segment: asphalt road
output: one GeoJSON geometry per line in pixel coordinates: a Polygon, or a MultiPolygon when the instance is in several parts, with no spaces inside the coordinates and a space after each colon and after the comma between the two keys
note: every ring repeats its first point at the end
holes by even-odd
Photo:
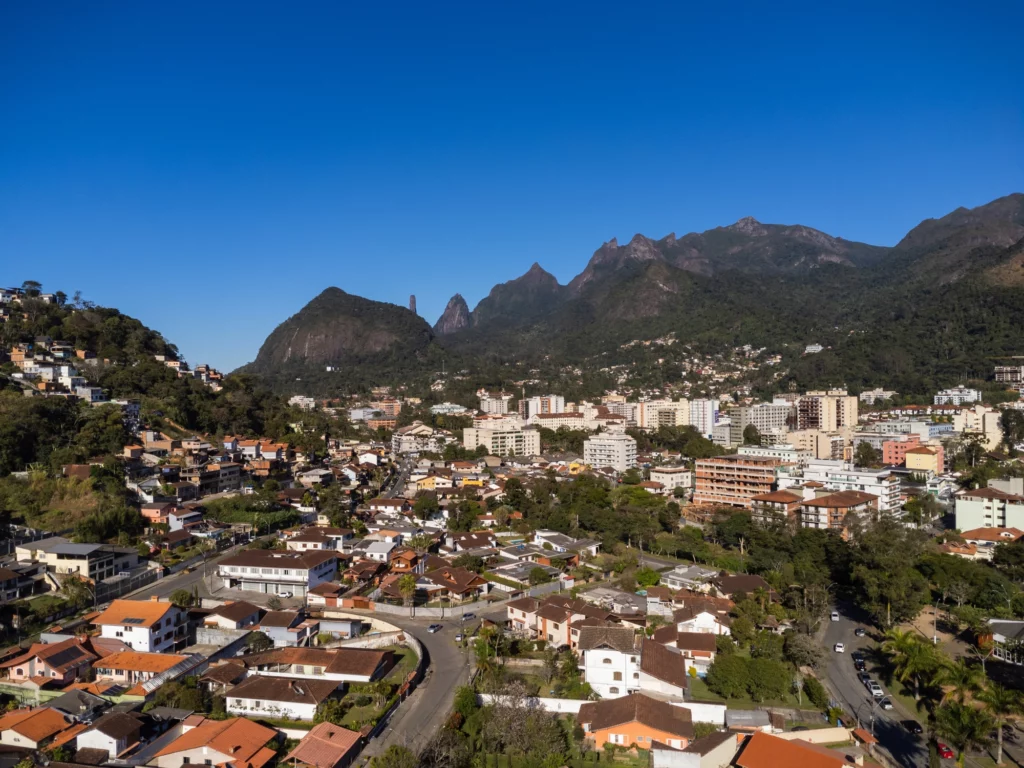
{"type": "Polygon", "coordinates": [[[874,705],[875,701],[858,678],[851,656],[852,651],[860,649],[865,652],[868,673],[888,692],[885,682],[879,675],[874,648],[875,644],[870,636],[858,638],[853,634],[857,626],[869,627],[850,618],[845,608],[840,605],[841,620],[829,623],[825,635],[828,654],[827,676],[833,690],[841,699],[845,709],[857,717],[863,727],[870,729],[873,714],[875,736],[898,764],[907,767],[927,766],[927,747],[924,735],[916,736],[906,730],[899,721],[912,718],[925,725],[915,713],[900,712],[900,702],[893,700],[895,709],[887,712],[874,705]],[[832,650],[837,642],[845,643],[845,653],[836,653],[832,650]]]}

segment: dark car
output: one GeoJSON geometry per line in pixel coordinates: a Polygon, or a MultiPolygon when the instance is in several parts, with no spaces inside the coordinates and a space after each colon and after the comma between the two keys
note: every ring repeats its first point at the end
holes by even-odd
{"type": "Polygon", "coordinates": [[[467,621],[472,620],[476,618],[474,613],[467,613],[462,616],[462,621],[467,621]]]}
{"type": "Polygon", "coordinates": [[[862,684],[867,685],[871,678],[869,674],[865,671],[861,671],[858,675],[858,678],[862,684]]]}
{"type": "Polygon", "coordinates": [[[854,664],[855,669],[862,672],[866,670],[866,663],[862,660],[856,660],[854,664]]]}
{"type": "Polygon", "coordinates": [[[864,637],[866,634],[866,630],[862,627],[857,627],[854,632],[855,636],[860,637],[864,637]]]}
{"type": "Polygon", "coordinates": [[[866,658],[863,652],[858,650],[851,653],[851,657],[854,662],[862,661],[866,658]]]}
{"type": "Polygon", "coordinates": [[[919,735],[923,733],[923,728],[917,721],[910,719],[902,721],[903,727],[910,733],[919,735]]]}

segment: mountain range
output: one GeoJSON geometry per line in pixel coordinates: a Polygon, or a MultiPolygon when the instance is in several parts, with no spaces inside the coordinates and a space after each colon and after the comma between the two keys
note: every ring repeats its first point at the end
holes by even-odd
{"type": "MultiPolygon", "coordinates": [[[[904,350],[931,375],[945,375],[940,369],[979,364],[978,353],[1006,354],[1024,351],[994,329],[1019,322],[1018,297],[1024,293],[1024,194],[1017,193],[973,209],[960,208],[940,218],[922,221],[892,248],[840,239],[806,226],[766,224],[749,217],[704,232],[653,239],[637,233],[625,246],[613,239],[597,249],[583,270],[565,286],[535,262],[523,276],[497,285],[471,311],[461,294],[454,295],[433,328],[409,310],[327,289],[270,335],[249,369],[270,376],[331,364],[372,367],[369,377],[394,374],[391,362],[408,371],[422,363],[452,355],[468,366],[476,359],[520,359],[551,355],[574,361],[615,350],[621,343],[673,333],[682,341],[709,344],[802,345],[816,340],[833,348],[811,366],[853,385],[855,366],[828,362],[863,335],[873,338],[883,329],[896,334],[886,349],[904,350]],[[921,363],[921,349],[931,349],[938,338],[951,345],[944,362],[921,363]],[[981,326],[963,327],[968,317],[981,326]]],[[[808,369],[801,376],[816,378],[808,369]]]]}

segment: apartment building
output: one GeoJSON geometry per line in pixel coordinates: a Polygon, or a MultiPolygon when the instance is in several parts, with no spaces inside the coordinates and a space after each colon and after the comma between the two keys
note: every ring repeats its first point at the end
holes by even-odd
{"type": "Polygon", "coordinates": [[[995,366],[994,371],[995,381],[1001,383],[1015,385],[1019,385],[1024,383],[1024,366],[995,366]]]}
{"type": "Polygon", "coordinates": [[[801,527],[823,529],[837,529],[847,535],[847,516],[852,513],[872,515],[878,511],[878,497],[864,492],[847,490],[818,496],[803,500],[800,509],[799,518],[801,527]]]}
{"type": "Polygon", "coordinates": [[[802,494],[789,490],[779,490],[753,496],[751,508],[754,519],[766,524],[780,522],[784,522],[797,519],[804,499],[802,494]]]}
{"type": "Polygon", "coordinates": [[[899,394],[895,391],[891,391],[878,388],[863,392],[858,397],[859,402],[869,405],[891,399],[899,394]]]}
{"type": "Polygon", "coordinates": [[[712,435],[712,431],[717,420],[719,408],[719,401],[711,399],[696,399],[690,401],[690,425],[694,426],[698,432],[708,438],[712,435]]]}
{"type": "Polygon", "coordinates": [[[956,528],[963,531],[981,528],[1015,528],[1024,529],[1024,496],[1012,493],[993,487],[987,487],[962,491],[955,496],[955,510],[956,528]]]}
{"type": "Polygon", "coordinates": [[[796,426],[797,430],[815,429],[827,432],[832,432],[844,427],[856,427],[858,415],[858,397],[849,395],[845,390],[829,390],[827,391],[809,391],[799,398],[796,404],[796,426]]]}
{"type": "Polygon", "coordinates": [[[774,490],[776,468],[782,464],[778,459],[735,454],[703,459],[698,459],[695,464],[695,488],[693,496],[693,504],[722,505],[751,509],[754,497],[774,490]]]}
{"type": "Polygon", "coordinates": [[[51,537],[46,539],[21,544],[16,547],[16,556],[19,561],[32,561],[45,564],[48,570],[56,574],[74,574],[94,582],[103,580],[135,568],[139,565],[138,549],[101,544],[83,544],[73,543],[62,537],[51,537]]]}
{"type": "Polygon", "coordinates": [[[529,428],[525,429],[509,427],[501,428],[480,428],[472,427],[463,430],[463,439],[464,447],[468,450],[474,450],[482,445],[488,454],[499,456],[530,456],[539,454],[541,449],[539,430],[529,428]]]}
{"type": "Polygon", "coordinates": [[[689,468],[680,466],[681,467],[655,467],[650,470],[650,481],[662,484],[670,493],[677,488],[682,488],[688,490],[693,487],[693,473],[689,468]]]}
{"type": "Polygon", "coordinates": [[[802,485],[809,481],[819,482],[826,488],[835,491],[860,491],[878,497],[878,511],[883,512],[897,512],[901,506],[901,483],[899,477],[885,469],[880,470],[856,467],[852,463],[834,460],[813,460],[806,466],[801,474],[791,474],[784,478],[780,477],[780,487],[787,488],[793,485],[802,485]]]}
{"type": "Polygon", "coordinates": [[[274,594],[289,592],[296,596],[304,596],[308,591],[321,584],[333,580],[337,574],[337,553],[329,551],[309,551],[301,552],[270,550],[246,550],[221,560],[218,564],[218,575],[224,582],[225,587],[274,594]]]}
{"type": "Polygon", "coordinates": [[[585,464],[597,468],[610,467],[619,472],[624,472],[637,466],[637,452],[635,439],[626,434],[600,434],[589,438],[584,441],[583,459],[585,464]]]}
{"type": "Polygon", "coordinates": [[[500,393],[497,394],[485,393],[480,396],[480,409],[483,413],[503,415],[508,413],[508,407],[512,398],[512,394],[500,393]]]}
{"type": "Polygon", "coordinates": [[[582,412],[561,412],[557,413],[536,413],[528,419],[528,425],[554,430],[561,428],[578,431],[592,429],[590,424],[582,412]]]}
{"type": "Polygon", "coordinates": [[[940,445],[933,446],[917,446],[907,451],[905,455],[905,465],[908,470],[928,474],[933,476],[942,473],[944,469],[944,448],[940,445]]]}
{"type": "Polygon", "coordinates": [[[960,386],[949,389],[942,390],[934,396],[934,405],[941,405],[945,404],[958,406],[969,403],[980,402],[982,399],[980,391],[976,389],[960,386]]]}
{"type": "Polygon", "coordinates": [[[804,466],[815,456],[811,450],[801,448],[788,444],[764,445],[756,446],[748,445],[738,446],[737,455],[777,459],[780,463],[804,466]]]}
{"type": "Polygon", "coordinates": [[[729,440],[731,445],[739,445],[744,442],[743,434],[748,426],[753,426],[764,438],[769,438],[773,435],[783,435],[791,425],[794,414],[794,407],[783,400],[771,403],[762,403],[746,406],[734,406],[727,409],[727,415],[729,419],[729,440]]]}
{"type": "Polygon", "coordinates": [[[178,642],[186,642],[187,615],[182,609],[168,602],[159,601],[156,596],[148,600],[116,600],[91,623],[100,628],[102,638],[120,640],[133,650],[146,653],[164,653],[174,649],[178,642]]]}
{"type": "Polygon", "coordinates": [[[681,399],[676,401],[666,400],[642,401],[638,403],[635,412],[636,426],[641,429],[648,430],[655,430],[663,426],[675,427],[686,426],[690,424],[690,405],[688,400],[681,399]]]}
{"type": "Polygon", "coordinates": [[[518,410],[519,414],[524,421],[528,421],[531,417],[541,414],[559,414],[566,411],[564,396],[551,394],[553,395],[539,396],[521,399],[518,404],[518,410]]]}

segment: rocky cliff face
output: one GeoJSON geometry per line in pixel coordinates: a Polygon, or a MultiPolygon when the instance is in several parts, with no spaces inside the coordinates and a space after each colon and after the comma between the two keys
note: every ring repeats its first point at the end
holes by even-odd
{"type": "Polygon", "coordinates": [[[470,313],[467,303],[461,294],[456,293],[449,301],[443,313],[433,327],[434,333],[440,336],[456,333],[470,327],[470,313]]]}
{"type": "Polygon", "coordinates": [[[383,353],[413,355],[425,348],[433,338],[433,332],[427,323],[406,308],[351,295],[334,286],[323,291],[296,314],[277,327],[264,342],[252,366],[257,372],[273,370],[284,366],[338,364],[355,363],[383,353]]]}
{"type": "Polygon", "coordinates": [[[555,277],[535,262],[528,271],[518,278],[495,286],[486,298],[481,301],[471,314],[471,324],[475,329],[498,321],[516,325],[532,320],[548,312],[565,298],[566,288],[560,285],[555,277]]]}

